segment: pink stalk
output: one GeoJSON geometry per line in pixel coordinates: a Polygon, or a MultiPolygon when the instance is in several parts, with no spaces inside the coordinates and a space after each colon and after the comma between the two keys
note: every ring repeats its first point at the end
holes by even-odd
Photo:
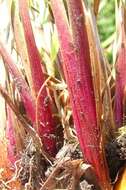
{"type": "MultiPolygon", "coordinates": [[[[23,25],[24,32],[27,48],[30,63],[32,78],[33,86],[33,90],[35,93],[36,97],[37,97],[41,88],[45,81],[45,77],[43,73],[42,66],[42,60],[41,58],[35,42],[35,39],[33,33],[29,15],[28,10],[28,6],[26,0],[19,0],[19,3],[20,13],[23,25]]],[[[51,155],[55,155],[56,153],[56,148],[55,131],[54,122],[52,117],[51,108],[50,102],[48,96],[46,89],[46,87],[44,87],[39,97],[39,102],[37,110],[37,118],[36,118],[38,125],[38,131],[43,143],[45,148],[51,155]]]]}
{"type": "Polygon", "coordinates": [[[89,48],[86,30],[84,23],[84,17],[82,5],[80,0],[76,1],[76,0],[67,0],[68,6],[68,12],[70,21],[72,28],[72,35],[71,35],[67,20],[66,13],[63,4],[62,0],[51,0],[52,9],[54,16],[59,36],[60,48],[64,66],[64,71],[68,86],[72,108],[74,121],[77,134],[84,157],[84,159],[94,167],[97,176],[101,185],[102,189],[110,189],[107,170],[101,145],[101,131],[99,125],[97,124],[96,109],[91,72],[91,66],[90,59],[89,48]]]}
{"type": "Polygon", "coordinates": [[[30,90],[25,80],[22,76],[18,69],[14,63],[11,56],[9,54],[6,49],[2,43],[1,41],[0,43],[0,53],[4,60],[6,66],[11,75],[18,90],[20,94],[22,101],[24,104],[26,111],[27,114],[29,118],[32,122],[33,124],[35,121],[35,104],[33,98],[30,93],[30,90]]]}
{"type": "Polygon", "coordinates": [[[9,161],[13,164],[14,164],[17,159],[17,156],[15,151],[16,149],[16,142],[14,129],[13,114],[13,113],[10,107],[7,106],[7,120],[6,135],[8,141],[7,144],[7,152],[9,161]]]}
{"type": "Polygon", "coordinates": [[[115,101],[115,119],[117,127],[121,127],[123,124],[124,118],[122,117],[126,114],[125,112],[125,108],[124,108],[126,104],[125,98],[126,96],[125,92],[126,84],[126,44],[126,37],[124,19],[124,15],[123,18],[123,22],[121,23],[120,32],[120,45],[119,49],[118,56],[116,64],[116,84],[115,101]]]}

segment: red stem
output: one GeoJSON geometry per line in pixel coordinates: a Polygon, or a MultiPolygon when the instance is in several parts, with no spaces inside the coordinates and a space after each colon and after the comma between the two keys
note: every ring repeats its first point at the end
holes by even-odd
{"type": "Polygon", "coordinates": [[[125,18],[123,14],[124,14],[123,9],[122,12],[122,16],[123,20],[120,26],[120,45],[119,49],[118,56],[116,64],[116,84],[115,101],[115,117],[116,125],[117,127],[121,127],[123,124],[125,125],[124,117],[126,113],[125,110],[126,100],[125,102],[126,93],[125,95],[126,79],[126,44],[126,38],[125,27],[125,18]]]}
{"type": "Polygon", "coordinates": [[[16,144],[15,134],[14,127],[13,117],[13,113],[10,107],[7,106],[7,122],[6,133],[6,137],[8,142],[7,143],[7,152],[9,161],[13,164],[14,164],[17,159],[17,155],[15,154],[16,144]]]}
{"type": "MultiPolygon", "coordinates": [[[[19,3],[20,13],[23,25],[24,32],[27,48],[30,64],[32,77],[33,87],[33,91],[35,92],[36,98],[38,94],[41,87],[45,81],[46,78],[45,77],[43,73],[42,66],[42,60],[41,58],[35,42],[35,39],[33,33],[29,15],[28,10],[28,6],[26,0],[19,0],[19,3]]],[[[56,149],[55,130],[54,122],[53,120],[51,110],[50,100],[49,100],[47,92],[46,87],[44,87],[42,92],[40,96],[39,95],[39,100],[38,109],[38,114],[36,120],[40,122],[39,123],[38,131],[43,143],[45,148],[51,155],[55,155],[56,153],[56,149]]]]}
{"type": "Polygon", "coordinates": [[[52,9],[54,16],[58,32],[61,51],[62,59],[63,59],[65,76],[67,81],[69,93],[70,93],[70,97],[75,125],[76,131],[85,160],[93,166],[101,184],[103,189],[111,189],[108,181],[108,177],[107,170],[104,160],[104,158],[101,146],[101,133],[100,128],[97,124],[96,109],[91,72],[91,67],[89,49],[88,40],[86,30],[84,23],[84,17],[83,12],[82,5],[80,0],[76,1],[69,0],[67,1],[68,5],[68,12],[70,21],[72,28],[72,32],[73,36],[71,36],[70,29],[67,22],[66,13],[63,4],[61,0],[51,0],[52,9]]]}
{"type": "Polygon", "coordinates": [[[30,93],[30,90],[25,80],[22,76],[17,67],[14,63],[14,62],[11,57],[2,43],[1,41],[0,43],[0,53],[4,60],[4,62],[13,79],[14,82],[20,94],[22,101],[24,104],[24,106],[26,110],[26,112],[29,118],[32,122],[33,124],[35,121],[35,104],[33,98],[30,93]]]}

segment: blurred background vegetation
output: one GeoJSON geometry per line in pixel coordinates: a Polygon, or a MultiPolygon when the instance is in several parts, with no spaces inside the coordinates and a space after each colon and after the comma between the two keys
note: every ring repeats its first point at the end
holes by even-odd
{"type": "Polygon", "coordinates": [[[115,38],[115,29],[116,31],[115,26],[116,28],[115,23],[115,0],[101,0],[101,2],[98,18],[98,27],[100,38],[100,39],[102,43],[103,48],[105,48],[105,52],[107,56],[110,63],[112,63],[112,47],[113,47],[112,45],[115,38]]]}
{"type": "MultiPolygon", "coordinates": [[[[115,39],[116,24],[115,21],[115,4],[116,0],[100,0],[99,14],[98,15],[97,19],[98,29],[102,46],[104,48],[105,52],[106,55],[110,63],[112,63],[112,53],[113,43],[115,39]]],[[[94,1],[95,0],[87,0],[91,5],[92,6],[94,1]]]]}
{"type": "Polygon", "coordinates": [[[115,30],[115,0],[101,0],[101,2],[98,18],[98,27],[100,35],[100,38],[102,42],[104,42],[114,34],[115,30]]]}

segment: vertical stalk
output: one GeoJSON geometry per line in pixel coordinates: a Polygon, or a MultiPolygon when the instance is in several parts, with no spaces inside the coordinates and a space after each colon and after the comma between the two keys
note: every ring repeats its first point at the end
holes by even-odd
{"type": "Polygon", "coordinates": [[[121,7],[120,9],[122,18],[122,21],[120,25],[119,42],[119,47],[117,60],[116,65],[116,84],[115,101],[115,117],[116,125],[117,127],[121,127],[121,126],[126,124],[125,118],[126,114],[126,108],[125,110],[126,102],[126,95],[125,91],[126,87],[126,35],[125,20],[126,12],[125,8],[121,7]]]}
{"type": "Polygon", "coordinates": [[[67,80],[68,88],[70,94],[70,98],[72,107],[73,115],[75,126],[80,144],[84,157],[84,159],[94,167],[97,176],[101,185],[102,189],[110,189],[106,165],[105,166],[104,158],[101,146],[101,137],[102,139],[100,128],[97,124],[96,109],[93,87],[91,72],[91,68],[89,48],[88,40],[86,30],[84,23],[84,18],[82,5],[81,1],[71,0],[67,0],[69,19],[71,24],[72,32],[71,36],[70,30],[67,19],[66,14],[62,0],[51,0],[52,10],[54,15],[55,21],[57,27],[59,38],[61,52],[66,80],[67,80]]]}
{"type": "MultiPolygon", "coordinates": [[[[31,71],[33,87],[33,90],[37,98],[39,91],[40,90],[45,81],[45,77],[43,73],[42,66],[42,60],[41,58],[35,42],[35,38],[34,37],[32,28],[28,11],[28,7],[27,2],[26,0],[19,0],[19,4],[20,14],[23,26],[24,32],[27,48],[31,71]]],[[[56,153],[56,147],[55,128],[53,118],[52,119],[51,107],[48,95],[46,89],[45,85],[39,97],[39,103],[37,108],[38,112],[36,120],[38,121],[38,131],[41,138],[44,146],[47,151],[52,155],[55,155],[56,153]]]]}
{"type": "Polygon", "coordinates": [[[16,145],[16,141],[14,127],[14,122],[13,113],[9,106],[7,106],[7,122],[6,133],[6,137],[8,141],[7,146],[7,152],[9,161],[13,164],[14,164],[17,158],[16,159],[17,155],[15,153],[16,145]]]}

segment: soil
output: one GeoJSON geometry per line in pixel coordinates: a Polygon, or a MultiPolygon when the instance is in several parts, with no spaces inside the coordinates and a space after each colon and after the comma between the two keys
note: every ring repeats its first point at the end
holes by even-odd
{"type": "MultiPolygon", "coordinates": [[[[56,156],[56,159],[52,160],[46,160],[42,153],[35,144],[31,137],[28,137],[26,141],[26,146],[25,150],[22,154],[20,163],[19,172],[18,170],[19,177],[22,187],[28,190],[100,190],[100,187],[98,185],[97,180],[91,166],[83,162],[83,157],[80,148],[76,139],[73,141],[65,144],[60,150],[56,156]]],[[[123,133],[112,140],[106,147],[106,156],[109,168],[110,173],[111,181],[114,182],[119,171],[126,163],[126,133],[123,133]]]]}
{"type": "Polygon", "coordinates": [[[119,136],[111,141],[106,147],[106,156],[107,160],[110,173],[110,177],[112,182],[114,182],[119,171],[126,163],[126,133],[120,135],[119,136]]]}
{"type": "Polygon", "coordinates": [[[22,186],[26,186],[28,190],[36,190],[40,189],[40,185],[41,179],[44,179],[46,167],[46,164],[44,159],[38,148],[33,142],[32,138],[28,137],[26,143],[26,148],[25,150],[22,154],[20,164],[20,168],[19,177],[22,186]]]}
{"type": "Polygon", "coordinates": [[[20,162],[19,175],[20,180],[23,188],[24,185],[26,189],[31,190],[39,190],[37,189],[46,190],[52,190],[56,189],[61,190],[59,189],[70,190],[100,190],[100,189],[97,184],[97,180],[96,179],[93,171],[90,165],[86,164],[84,164],[82,154],[79,147],[78,142],[66,143],[58,153],[54,162],[49,164],[49,161],[44,158],[41,153],[34,144],[31,138],[29,137],[26,144],[26,148],[23,154],[20,162]]]}

